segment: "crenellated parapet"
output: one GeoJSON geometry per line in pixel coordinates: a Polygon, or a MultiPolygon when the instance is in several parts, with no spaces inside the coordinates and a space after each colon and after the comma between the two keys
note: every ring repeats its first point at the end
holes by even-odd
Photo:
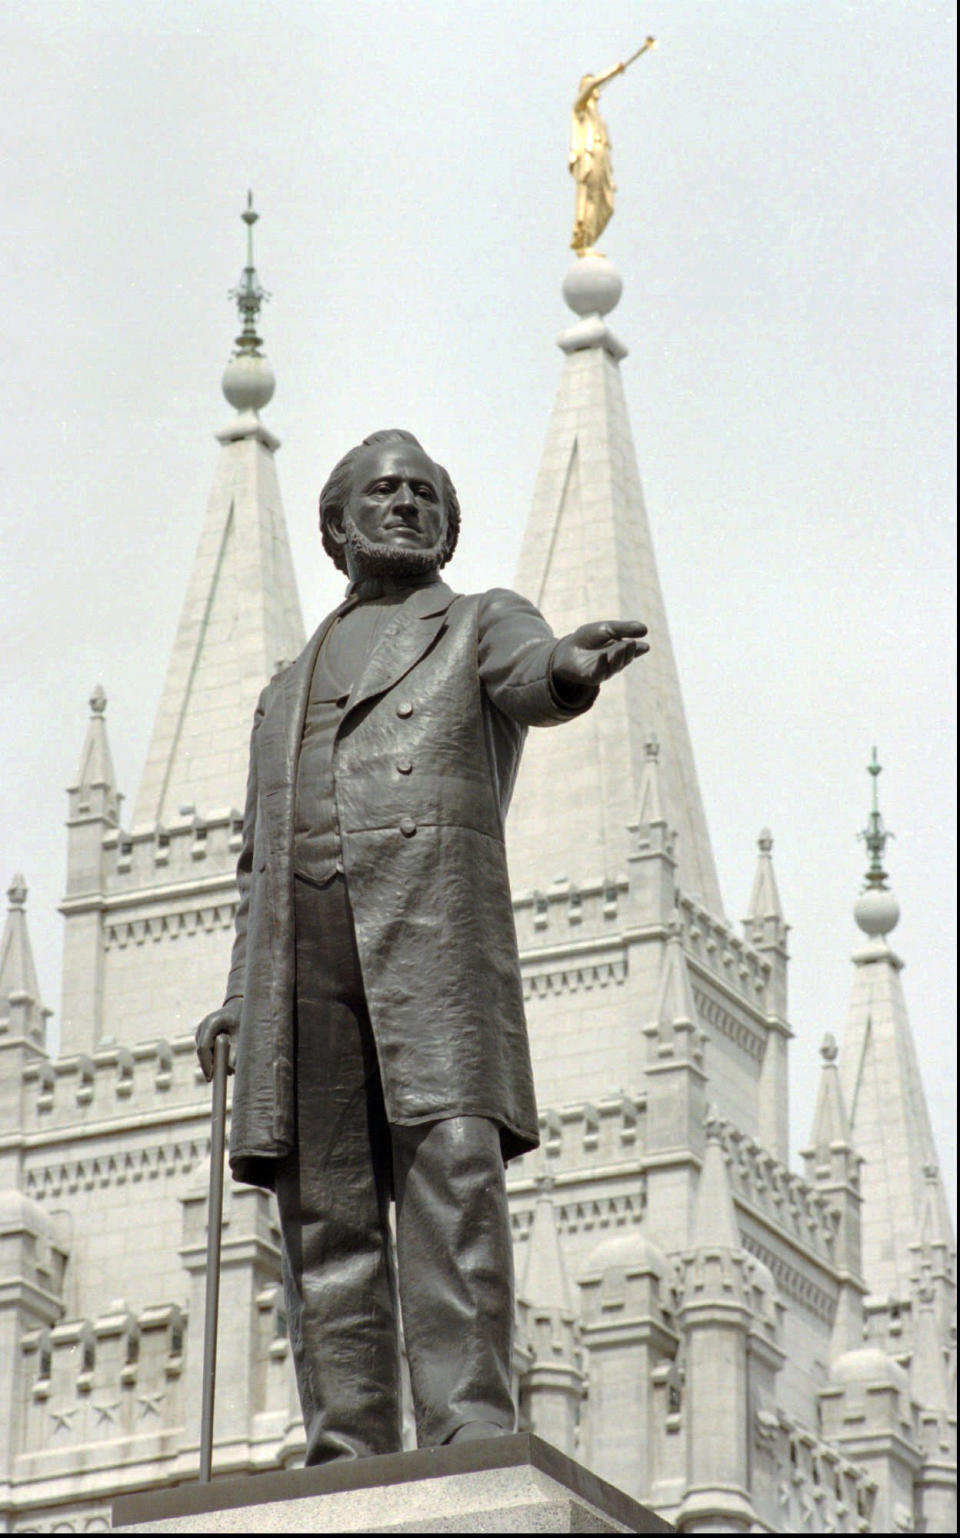
{"type": "Polygon", "coordinates": [[[172,1454],[185,1414],[179,1386],[184,1364],[186,1316],[176,1303],[155,1305],[135,1313],[119,1300],[93,1318],[64,1320],[50,1328],[29,1331],[19,1344],[27,1366],[24,1400],[20,1407],[20,1428],[16,1475],[19,1480],[54,1478],[76,1467],[78,1448],[89,1448],[87,1462],[109,1467],[122,1458],[146,1458],[172,1454]]]}
{"type": "MultiPolygon", "coordinates": [[[[146,892],[156,901],[164,885],[201,886],[212,876],[233,876],[242,839],[243,814],[234,808],[206,813],[191,805],[184,805],[177,816],[164,822],[129,830],[121,827],[111,829],[103,836],[102,845],[105,852],[105,883],[108,896],[118,896],[146,892]]],[[[80,899],[67,899],[63,911],[75,911],[80,899]]]]}
{"type": "Polygon", "coordinates": [[[165,1108],[195,1103],[205,1109],[210,1096],[197,1062],[194,1037],[183,1035],[170,1040],[160,1039],[136,1042],[130,1046],[106,1040],[91,1051],[27,1064],[23,1071],[24,1132],[50,1131],[65,1127],[75,1128],[78,1136],[94,1124],[143,1115],[160,1120],[165,1108]]]}
{"type": "Polygon", "coordinates": [[[738,1206],[762,1219],[764,1223],[778,1230],[831,1270],[834,1266],[838,1218],[823,1192],[796,1174],[728,1120],[718,1118],[718,1132],[727,1160],[731,1188],[738,1206]]]}
{"type": "Polygon", "coordinates": [[[754,1410],[751,1428],[753,1476],[753,1504],[759,1518],[774,1531],[828,1533],[868,1533],[876,1530],[871,1523],[877,1487],[870,1475],[835,1446],[775,1406],[759,1406],[754,1410]]]}
{"type": "Polygon", "coordinates": [[[738,934],[732,924],[712,914],[697,900],[681,892],[677,894],[676,904],[684,949],[696,969],[709,981],[719,985],[721,992],[731,994],[757,1016],[758,1027],[766,1020],[766,996],[772,969],[770,960],[738,934]]]}

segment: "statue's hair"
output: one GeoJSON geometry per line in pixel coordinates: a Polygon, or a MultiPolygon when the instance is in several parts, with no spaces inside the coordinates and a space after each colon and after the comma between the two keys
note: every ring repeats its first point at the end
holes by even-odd
{"type": "MultiPolygon", "coordinates": [[[[331,538],[329,527],[332,517],[342,518],[351,491],[355,465],[364,448],[384,442],[397,441],[411,444],[425,453],[418,439],[409,431],[401,429],[386,429],[371,433],[342,457],[331,472],[321,492],[319,500],[319,519],[323,548],[340,571],[346,574],[347,568],[344,549],[331,538]]],[[[439,567],[446,565],[454,553],[459,537],[461,513],[455,487],[446,469],[434,461],[439,475],[446,516],[446,532],[439,567]]]]}

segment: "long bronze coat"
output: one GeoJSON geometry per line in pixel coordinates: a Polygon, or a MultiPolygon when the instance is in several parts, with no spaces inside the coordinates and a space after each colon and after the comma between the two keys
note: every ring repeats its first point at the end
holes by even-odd
{"type": "MultiPolygon", "coordinates": [[[[386,623],[348,699],[334,743],[333,772],[345,880],[351,902],[368,1008],[377,1047],[388,1120],[401,1125],[465,1114],[485,1115],[499,1123],[505,1158],[537,1146],[538,1128],[504,844],[504,823],[527,726],[557,724],[581,712],[561,704],[549,681],[555,637],[534,605],[506,589],[460,597],[440,581],[411,591],[386,623]]],[[[242,998],[229,1158],[236,1179],[271,1186],[276,1162],[294,1146],[295,985],[293,835],[297,761],[315,658],[338,609],[323,622],[297,660],[264,689],[254,718],[242,849],[238,864],[239,905],[227,999],[242,998]]]]}

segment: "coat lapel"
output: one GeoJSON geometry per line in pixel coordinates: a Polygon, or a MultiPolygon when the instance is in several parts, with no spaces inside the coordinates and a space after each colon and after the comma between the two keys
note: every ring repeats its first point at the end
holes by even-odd
{"type": "Polygon", "coordinates": [[[264,718],[257,734],[258,770],[261,787],[270,800],[287,792],[290,802],[289,810],[291,818],[298,750],[304,722],[313,672],[318,652],[329,630],[341,611],[342,605],[325,618],[296,660],[274,686],[266,703],[264,718]]]}
{"type": "Polygon", "coordinates": [[[456,595],[444,582],[437,582],[412,590],[382,631],[350,693],[342,720],[346,721],[352,711],[365,701],[388,690],[417,663],[431,645],[444,623],[446,612],[456,595]]]}

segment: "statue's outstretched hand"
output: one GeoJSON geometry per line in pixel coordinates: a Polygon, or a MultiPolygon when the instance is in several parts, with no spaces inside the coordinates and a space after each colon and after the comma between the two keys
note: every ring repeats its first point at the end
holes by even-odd
{"type": "Polygon", "coordinates": [[[637,621],[602,621],[585,624],[559,642],[553,657],[552,674],[556,681],[573,689],[599,685],[623,669],[636,658],[649,650],[649,645],[643,638],[647,633],[646,625],[637,621]]]}
{"type": "Polygon", "coordinates": [[[228,1071],[233,1074],[235,1068],[236,1040],[239,1027],[239,1010],[224,1006],[208,1014],[197,1027],[196,1038],[197,1055],[205,1078],[209,1081],[213,1079],[214,1065],[214,1045],[216,1037],[221,1034],[227,1034],[230,1039],[230,1049],[228,1071]]]}

